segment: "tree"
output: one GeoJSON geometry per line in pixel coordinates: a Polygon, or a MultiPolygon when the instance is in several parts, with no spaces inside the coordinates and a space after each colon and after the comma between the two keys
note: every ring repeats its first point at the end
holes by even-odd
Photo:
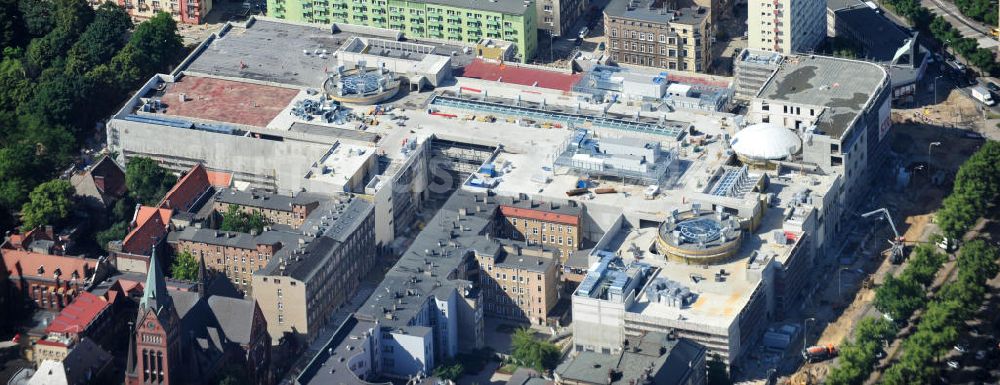
{"type": "Polygon", "coordinates": [[[199,263],[191,253],[185,251],[177,254],[171,266],[171,277],[175,279],[187,281],[194,281],[198,279],[199,263]]]}
{"type": "Polygon", "coordinates": [[[996,262],[1000,253],[997,247],[989,245],[984,241],[980,239],[975,239],[964,244],[959,252],[957,262],[961,274],[969,274],[972,282],[980,285],[1000,273],[1000,266],[996,262]]]}
{"type": "Polygon", "coordinates": [[[99,232],[95,235],[96,242],[100,247],[106,251],[108,250],[107,243],[114,241],[120,241],[124,239],[128,232],[128,222],[117,222],[110,226],[109,228],[99,232]]]}
{"type": "Polygon", "coordinates": [[[134,27],[131,19],[124,9],[110,2],[106,2],[99,7],[92,22],[69,51],[66,66],[67,73],[75,76],[83,74],[100,64],[111,60],[114,56],[128,41],[128,32],[134,27]]]}
{"type": "Polygon", "coordinates": [[[707,378],[706,383],[709,385],[732,385],[732,382],[728,373],[727,366],[718,354],[713,354],[707,364],[707,378]]]}
{"type": "Polygon", "coordinates": [[[224,231],[232,231],[246,233],[256,232],[258,234],[262,232],[264,227],[270,224],[269,220],[263,216],[262,212],[254,211],[249,213],[242,210],[237,205],[229,205],[226,212],[222,213],[222,221],[220,229],[224,231]]]}
{"type": "Polygon", "coordinates": [[[154,205],[159,202],[166,193],[176,182],[176,177],[170,174],[151,159],[142,157],[136,157],[129,160],[126,166],[126,185],[130,195],[139,203],[146,205],[154,205]]]}
{"type": "Polygon", "coordinates": [[[0,0],[0,49],[8,47],[20,46],[27,37],[23,27],[21,16],[16,0],[0,0]]]}
{"type": "Polygon", "coordinates": [[[441,379],[446,380],[456,381],[460,377],[461,377],[465,370],[463,364],[459,362],[444,362],[446,363],[437,366],[433,371],[433,375],[441,379]]]}
{"type": "Polygon", "coordinates": [[[512,357],[523,365],[534,369],[540,373],[555,367],[561,355],[559,348],[555,345],[546,341],[542,341],[535,338],[533,332],[526,328],[517,329],[512,338],[512,357]]]}
{"type": "Polygon", "coordinates": [[[43,225],[57,224],[65,220],[70,215],[73,204],[74,189],[68,181],[62,180],[52,180],[36,187],[29,195],[29,201],[21,208],[23,229],[33,229],[43,225]]]}
{"type": "Polygon", "coordinates": [[[142,58],[139,64],[142,73],[151,73],[164,69],[184,53],[183,40],[177,33],[176,23],[168,13],[162,12],[138,25],[129,41],[129,45],[136,49],[135,54],[142,58]]]}
{"type": "Polygon", "coordinates": [[[28,35],[36,37],[44,36],[51,31],[54,25],[54,21],[51,17],[51,13],[53,8],[49,2],[33,0],[19,0],[18,7],[22,15],[24,26],[28,35]]]}
{"type": "Polygon", "coordinates": [[[883,313],[888,314],[896,320],[906,320],[912,315],[914,311],[922,306],[926,303],[926,298],[923,289],[919,283],[911,279],[899,278],[888,275],[882,285],[876,291],[874,306],[883,313]]]}
{"type": "Polygon", "coordinates": [[[930,285],[933,281],[938,271],[946,260],[946,256],[937,252],[931,245],[923,244],[916,247],[911,254],[909,264],[901,276],[901,279],[911,279],[925,287],[930,285]]]}

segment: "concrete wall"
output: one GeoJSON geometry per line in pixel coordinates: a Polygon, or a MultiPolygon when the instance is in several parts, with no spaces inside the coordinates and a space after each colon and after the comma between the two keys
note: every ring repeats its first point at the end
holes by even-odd
{"type": "Polygon", "coordinates": [[[289,139],[278,141],[244,136],[230,135],[192,129],[188,129],[114,119],[108,123],[108,130],[117,138],[118,146],[112,146],[112,150],[119,152],[119,161],[127,162],[127,158],[138,156],[150,157],[173,171],[185,171],[199,161],[209,168],[233,173],[236,181],[250,182],[254,186],[289,194],[302,189],[302,179],[310,165],[328,151],[331,145],[289,139]]]}
{"type": "Polygon", "coordinates": [[[392,339],[382,341],[383,371],[387,374],[402,377],[408,377],[420,372],[427,373],[434,367],[433,348],[433,333],[429,330],[423,335],[413,335],[396,332],[391,333],[392,339]],[[391,367],[388,363],[392,363],[391,367]]]}
{"type": "Polygon", "coordinates": [[[604,351],[609,352],[620,350],[623,345],[625,338],[625,303],[615,303],[608,301],[574,295],[571,299],[572,303],[574,342],[575,348],[578,352],[584,350],[600,352],[604,351]]]}
{"type": "Polygon", "coordinates": [[[253,297],[257,302],[267,322],[268,332],[272,337],[272,344],[278,344],[283,334],[287,332],[307,336],[316,332],[310,329],[308,313],[310,309],[306,291],[308,286],[301,281],[295,280],[290,277],[254,275],[252,279],[253,297]],[[278,307],[280,302],[282,308],[280,313],[278,307]],[[282,316],[279,323],[279,312],[282,316]]]}

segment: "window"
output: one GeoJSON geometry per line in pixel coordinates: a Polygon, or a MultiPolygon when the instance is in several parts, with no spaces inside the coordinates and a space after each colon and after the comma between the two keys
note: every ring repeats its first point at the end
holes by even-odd
{"type": "Polygon", "coordinates": [[[567,238],[567,245],[568,245],[572,246],[573,244],[573,238],[567,238]]]}
{"type": "Polygon", "coordinates": [[[662,43],[666,42],[666,38],[664,34],[660,34],[659,37],[659,42],[662,43]]]}
{"type": "Polygon", "coordinates": [[[283,298],[282,289],[278,288],[277,291],[277,297],[281,298],[282,296],[283,298]]]}
{"type": "Polygon", "coordinates": [[[612,28],[611,31],[611,36],[614,37],[618,37],[618,33],[617,28],[612,28]]]}

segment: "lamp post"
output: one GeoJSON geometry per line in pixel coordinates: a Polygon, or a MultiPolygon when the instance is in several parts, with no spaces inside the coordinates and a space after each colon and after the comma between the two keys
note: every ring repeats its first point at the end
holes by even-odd
{"type": "Polygon", "coordinates": [[[808,322],[817,320],[814,318],[807,318],[803,320],[803,346],[802,348],[804,352],[807,348],[808,325],[808,322]]]}
{"type": "Polygon", "coordinates": [[[934,83],[934,104],[938,104],[938,80],[942,78],[943,76],[944,75],[940,75],[935,78],[934,83]]]}
{"type": "Polygon", "coordinates": [[[936,146],[940,146],[942,143],[938,141],[939,142],[933,142],[929,143],[928,148],[928,156],[930,159],[932,148],[936,146]]]}
{"type": "Polygon", "coordinates": [[[848,268],[842,267],[841,267],[838,272],[838,299],[842,299],[842,272],[849,269],[848,268]]]}

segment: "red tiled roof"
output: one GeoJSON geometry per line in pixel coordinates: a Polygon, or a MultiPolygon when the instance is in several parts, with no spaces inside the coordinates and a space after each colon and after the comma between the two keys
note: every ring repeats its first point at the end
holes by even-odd
{"type": "Polygon", "coordinates": [[[127,253],[142,255],[148,255],[151,251],[154,244],[167,235],[169,221],[172,215],[172,210],[164,208],[157,208],[145,206],[140,206],[137,211],[133,223],[133,228],[125,238],[122,243],[122,250],[127,253]]]}
{"type": "Polygon", "coordinates": [[[52,279],[57,269],[59,270],[61,279],[68,281],[72,279],[73,272],[77,272],[80,282],[91,276],[92,271],[96,268],[97,260],[85,258],[44,254],[23,250],[4,249],[0,251],[5,267],[12,277],[37,278],[52,279]],[[42,272],[38,273],[40,267],[42,272]]]}
{"type": "Polygon", "coordinates": [[[7,247],[15,249],[23,249],[26,244],[30,244],[34,240],[34,236],[41,231],[37,228],[28,231],[22,234],[10,234],[8,237],[9,243],[5,244],[7,247]]]}
{"type": "Polygon", "coordinates": [[[159,207],[173,209],[184,212],[188,211],[201,195],[205,193],[211,185],[207,171],[200,163],[193,166],[191,170],[178,180],[178,182],[168,191],[160,202],[159,207]]]}
{"type": "Polygon", "coordinates": [[[110,306],[109,302],[103,298],[88,292],[82,292],[70,305],[65,308],[56,316],[45,330],[48,333],[80,333],[87,330],[93,320],[103,311],[110,306]]]}
{"type": "Polygon", "coordinates": [[[464,67],[463,77],[495,81],[499,80],[504,83],[510,83],[528,86],[535,86],[543,88],[565,91],[571,91],[573,86],[581,79],[581,74],[567,74],[560,72],[516,66],[516,64],[500,64],[487,62],[480,59],[474,59],[470,64],[464,67]]]}
{"type": "Polygon", "coordinates": [[[528,209],[509,206],[501,205],[500,210],[503,215],[508,217],[523,218],[556,223],[560,223],[573,226],[578,226],[579,218],[571,215],[555,213],[539,210],[528,209]]]}

